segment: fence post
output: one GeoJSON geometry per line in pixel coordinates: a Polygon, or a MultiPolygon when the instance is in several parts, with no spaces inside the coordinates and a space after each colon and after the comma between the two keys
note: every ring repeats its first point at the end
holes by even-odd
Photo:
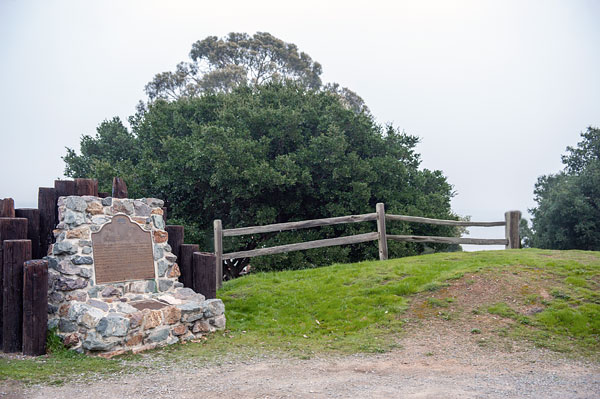
{"type": "Polygon", "coordinates": [[[3,199],[0,199],[0,217],[8,217],[13,218],[15,217],[14,200],[11,198],[7,198],[3,199]]]}
{"type": "Polygon", "coordinates": [[[377,228],[379,235],[378,243],[379,245],[379,256],[380,260],[387,260],[388,258],[387,236],[386,233],[385,212],[385,208],[384,203],[376,203],[377,223],[377,228]]]}
{"type": "Polygon", "coordinates": [[[75,185],[76,195],[81,196],[98,196],[98,180],[96,179],[81,178],[77,178],[73,180],[75,181],[75,185]]]}
{"type": "Polygon", "coordinates": [[[21,218],[25,218],[28,220],[27,235],[27,239],[30,239],[32,244],[32,259],[40,259],[47,254],[40,252],[40,212],[38,209],[28,208],[19,208],[15,209],[15,213],[16,217],[21,218]]]}
{"type": "Polygon", "coordinates": [[[3,301],[2,315],[3,321],[2,326],[3,332],[2,336],[3,342],[2,346],[5,353],[22,352],[23,300],[23,272],[24,262],[31,259],[31,240],[20,240],[7,240],[3,242],[3,301]]]}
{"type": "Polygon", "coordinates": [[[49,246],[53,239],[53,230],[56,223],[56,212],[57,202],[56,191],[54,188],[40,187],[38,193],[38,208],[40,211],[40,253],[42,257],[47,255],[49,246]]]}
{"type": "Polygon", "coordinates": [[[183,287],[194,288],[193,282],[194,277],[193,264],[193,253],[199,251],[199,244],[181,244],[179,250],[178,262],[181,274],[178,280],[185,285],[183,287]]]}
{"type": "Polygon", "coordinates": [[[179,262],[180,252],[180,248],[184,241],[184,226],[178,225],[166,225],[165,230],[168,235],[168,243],[171,247],[171,252],[177,257],[179,262]]]}
{"type": "Polygon", "coordinates": [[[521,211],[509,211],[505,213],[505,223],[506,221],[505,230],[505,236],[508,242],[505,249],[516,249],[520,248],[519,225],[521,217],[521,211]]]}
{"type": "Polygon", "coordinates": [[[46,342],[48,307],[48,262],[45,260],[32,260],[24,262],[23,293],[23,325],[22,346],[23,354],[27,355],[38,356],[46,354],[46,342]]]}
{"type": "Polygon", "coordinates": [[[23,218],[6,218],[0,217],[0,349],[2,348],[3,336],[2,337],[3,323],[3,294],[4,288],[3,272],[4,268],[3,261],[3,241],[10,240],[23,239],[27,239],[27,220],[23,218]]]}
{"type": "Polygon", "coordinates": [[[127,186],[125,182],[122,178],[116,177],[113,178],[112,191],[112,197],[115,198],[127,198],[128,196],[128,191],[127,186]]]}
{"type": "Polygon", "coordinates": [[[77,194],[76,189],[75,180],[54,180],[54,186],[56,193],[56,197],[57,199],[62,196],[72,196],[77,194]]]}
{"type": "Polygon", "coordinates": [[[216,285],[217,289],[222,287],[223,270],[222,261],[223,250],[222,241],[223,236],[222,233],[222,223],[220,219],[216,219],[214,222],[214,248],[216,259],[216,285]]]}
{"type": "Polygon", "coordinates": [[[216,282],[218,281],[216,272],[217,266],[215,262],[216,257],[213,253],[197,252],[192,253],[193,271],[193,287],[194,291],[204,295],[206,299],[212,299],[216,298],[216,282]]]}

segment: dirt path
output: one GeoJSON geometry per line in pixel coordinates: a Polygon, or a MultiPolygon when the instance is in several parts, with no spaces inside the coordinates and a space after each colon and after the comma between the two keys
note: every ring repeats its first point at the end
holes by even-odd
{"type": "Polygon", "coordinates": [[[402,348],[380,355],[357,355],[345,357],[330,357],[305,360],[267,357],[244,361],[223,362],[219,365],[199,367],[192,362],[160,365],[150,372],[141,374],[106,377],[95,382],[82,384],[72,382],[60,387],[46,386],[31,387],[25,390],[18,386],[13,386],[12,393],[3,398],[100,398],[340,398],[596,398],[600,397],[600,364],[561,359],[557,354],[537,349],[515,350],[509,353],[480,346],[469,339],[457,339],[430,330],[428,336],[402,339],[402,348]]]}

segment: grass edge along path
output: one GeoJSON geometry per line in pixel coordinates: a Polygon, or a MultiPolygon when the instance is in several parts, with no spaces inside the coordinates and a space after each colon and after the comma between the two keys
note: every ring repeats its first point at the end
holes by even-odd
{"type": "MultiPolygon", "coordinates": [[[[54,354],[36,359],[0,359],[0,379],[18,379],[31,382],[40,381],[59,383],[70,375],[85,376],[100,372],[109,374],[122,372],[141,359],[160,358],[161,362],[191,359],[198,361],[219,359],[224,356],[250,356],[267,353],[282,353],[305,357],[323,353],[385,352],[396,346],[398,334],[402,332],[403,316],[413,294],[436,290],[468,273],[517,269],[546,278],[554,298],[544,303],[545,311],[527,319],[532,336],[540,335],[540,342],[549,335],[561,337],[567,343],[559,347],[577,346],[581,343],[589,350],[595,351],[600,331],[600,253],[580,251],[510,250],[495,251],[444,253],[380,261],[368,261],[352,264],[337,264],[322,268],[254,274],[225,283],[217,295],[226,303],[227,331],[214,334],[201,343],[177,345],[137,355],[108,360],[67,353],[59,350],[54,354]],[[575,331],[569,327],[574,321],[577,327],[575,331]]],[[[521,329],[517,338],[527,338],[521,329]]],[[[517,317],[510,313],[505,317],[517,317]]]]}

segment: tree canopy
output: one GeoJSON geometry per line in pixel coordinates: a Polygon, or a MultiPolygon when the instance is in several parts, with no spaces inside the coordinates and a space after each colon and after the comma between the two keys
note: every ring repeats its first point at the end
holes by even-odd
{"type": "MultiPolygon", "coordinates": [[[[288,81],[236,87],[227,92],[209,92],[193,97],[183,97],[173,101],[158,99],[130,118],[131,132],[117,118],[103,122],[94,136],[82,136],[80,156],[70,148],[65,157],[66,175],[73,177],[97,177],[102,190],[110,190],[112,176],[117,175],[126,179],[131,197],[155,196],[166,200],[170,222],[178,221],[186,225],[186,237],[201,244],[203,250],[212,250],[212,221],[220,218],[225,228],[229,228],[373,212],[377,202],[384,202],[389,212],[440,218],[455,218],[450,209],[452,188],[441,172],[419,169],[420,159],[415,149],[418,139],[391,126],[379,126],[368,113],[351,110],[333,92],[310,89],[301,83],[288,81]]],[[[304,267],[377,258],[377,245],[367,243],[351,246],[325,248],[252,259],[254,268],[280,269],[304,267]]],[[[230,251],[374,231],[373,223],[359,223],[292,232],[242,237],[225,241],[225,252],[230,251]]],[[[393,234],[452,235],[457,231],[450,227],[390,222],[387,229],[393,234]]],[[[390,257],[422,253],[426,248],[422,244],[390,242],[390,257]]],[[[434,245],[438,249],[448,248],[443,245],[434,245]]]]}
{"type": "Polygon", "coordinates": [[[281,82],[287,80],[297,81],[306,87],[315,89],[321,86],[321,65],[304,52],[300,52],[295,44],[285,42],[265,32],[258,32],[251,36],[245,33],[232,33],[225,38],[210,36],[193,44],[189,56],[192,61],[179,63],[174,72],[165,72],[157,74],[146,86],[146,92],[151,100],[158,98],[174,100],[183,97],[193,97],[208,91],[229,91],[240,85],[256,86],[270,82],[281,82]]]}
{"type": "Polygon", "coordinates": [[[575,147],[567,147],[567,154],[562,157],[562,161],[565,166],[562,172],[539,177],[534,191],[537,207],[531,209],[533,230],[531,244],[536,247],[558,249],[569,249],[600,250],[600,129],[591,127],[581,134],[583,140],[575,147]]]}

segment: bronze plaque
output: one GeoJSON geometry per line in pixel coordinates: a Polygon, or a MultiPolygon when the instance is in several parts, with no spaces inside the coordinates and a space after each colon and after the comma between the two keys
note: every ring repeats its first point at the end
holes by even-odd
{"type": "Polygon", "coordinates": [[[139,225],[130,221],[128,217],[123,215],[117,215],[112,218],[112,221],[104,225],[100,231],[92,234],[93,254],[96,279],[97,284],[135,280],[155,279],[151,233],[143,230],[139,225]]]}

